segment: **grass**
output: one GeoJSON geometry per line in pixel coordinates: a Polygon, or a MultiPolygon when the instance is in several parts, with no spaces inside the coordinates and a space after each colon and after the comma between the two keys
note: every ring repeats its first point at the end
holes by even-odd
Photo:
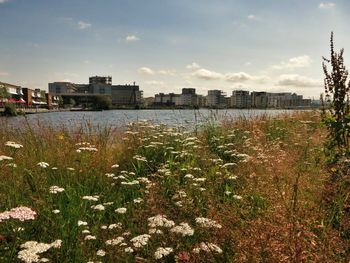
{"type": "Polygon", "coordinates": [[[336,229],[327,224],[324,191],[327,175],[324,168],[323,144],[326,132],[320,124],[319,112],[302,112],[270,118],[266,116],[250,120],[226,121],[219,125],[209,122],[192,132],[181,128],[171,128],[146,122],[130,124],[126,131],[101,128],[97,134],[90,129],[76,129],[41,127],[35,130],[29,126],[21,130],[14,130],[4,126],[0,127],[0,155],[10,156],[14,159],[0,161],[0,213],[19,206],[29,207],[38,214],[34,220],[21,221],[12,219],[0,221],[0,262],[22,262],[17,258],[23,244],[28,241],[51,243],[57,240],[62,240],[61,248],[52,248],[38,255],[53,262],[157,262],[155,251],[160,247],[171,248],[169,255],[159,258],[159,262],[245,262],[347,262],[347,244],[336,229]],[[174,227],[187,222],[193,234],[174,233],[174,227]],[[132,242],[133,238],[143,234],[150,234],[149,240],[139,247],[132,242]],[[215,221],[216,227],[208,223],[205,227],[197,222],[201,216],[215,221]],[[165,215],[154,227],[150,227],[150,218],[159,215],[165,215]],[[24,145],[19,150],[4,145],[8,140],[24,145]],[[97,150],[77,152],[83,141],[91,144],[86,146],[97,150]],[[50,186],[64,187],[64,192],[50,193],[50,186]],[[110,245],[105,241],[119,238],[124,240],[118,244],[110,245]],[[84,200],[82,196],[99,196],[97,201],[84,200]],[[162,225],[164,217],[171,222],[169,227],[162,225]],[[105,210],[96,210],[91,207],[102,204],[105,210]],[[119,208],[126,208],[126,213],[122,214],[114,211],[119,208]],[[50,167],[42,168],[38,162],[47,162],[50,167]],[[87,222],[86,226],[78,226],[78,220],[87,222]],[[95,236],[93,240],[86,240],[87,235],[95,236]],[[14,162],[18,167],[8,166],[14,162]],[[106,252],[103,257],[98,250],[106,252]]]}

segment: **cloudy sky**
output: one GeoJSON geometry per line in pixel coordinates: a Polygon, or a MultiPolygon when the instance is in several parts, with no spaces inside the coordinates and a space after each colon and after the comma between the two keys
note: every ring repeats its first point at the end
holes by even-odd
{"type": "Polygon", "coordinates": [[[149,0],[62,0],[58,1],[36,0],[0,0],[0,81],[21,85],[26,87],[47,89],[47,83],[57,81],[69,81],[77,83],[87,83],[90,75],[112,75],[114,84],[123,84],[135,82],[140,85],[145,97],[161,92],[180,92],[183,87],[195,87],[198,94],[206,94],[208,89],[222,89],[229,95],[235,89],[297,92],[305,96],[318,98],[322,90],[322,56],[328,56],[330,31],[334,31],[337,48],[345,47],[345,61],[350,68],[350,36],[348,28],[349,22],[350,0],[321,1],[315,0],[149,0]]]}

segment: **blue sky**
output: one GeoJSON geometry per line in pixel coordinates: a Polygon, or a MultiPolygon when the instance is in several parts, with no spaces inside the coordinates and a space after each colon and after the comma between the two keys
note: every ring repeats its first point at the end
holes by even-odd
{"type": "Polygon", "coordinates": [[[144,96],[150,96],[159,92],[180,92],[182,87],[195,87],[198,94],[206,94],[208,89],[223,89],[229,96],[234,89],[280,91],[290,91],[316,98],[323,91],[322,56],[328,56],[330,31],[334,31],[337,48],[345,47],[345,61],[350,67],[350,36],[347,27],[349,21],[350,1],[344,0],[325,1],[307,0],[172,0],[62,0],[58,1],[36,0],[0,0],[0,81],[8,82],[32,88],[47,89],[47,83],[57,81],[71,81],[77,83],[87,83],[90,75],[112,75],[114,84],[123,84],[136,82],[144,92],[144,96]]]}

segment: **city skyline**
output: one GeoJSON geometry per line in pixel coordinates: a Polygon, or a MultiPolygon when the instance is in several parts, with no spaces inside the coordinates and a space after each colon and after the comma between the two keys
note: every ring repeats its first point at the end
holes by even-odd
{"type": "Polygon", "coordinates": [[[0,81],[47,90],[47,83],[57,81],[68,81],[83,84],[90,75],[112,75],[115,84],[124,84],[136,81],[144,92],[144,97],[148,97],[160,92],[178,92],[185,87],[195,88],[199,94],[206,94],[206,90],[219,89],[230,94],[236,88],[250,91],[293,92],[309,97],[318,98],[323,89],[322,56],[328,56],[330,32],[334,30],[336,49],[345,48],[345,64],[350,65],[350,58],[347,47],[350,43],[350,37],[346,33],[347,15],[350,5],[347,1],[285,1],[278,3],[272,0],[264,1],[221,1],[217,3],[208,0],[200,1],[150,1],[146,3],[139,1],[70,1],[50,2],[39,0],[30,1],[16,0],[0,0],[0,30],[2,37],[0,48],[0,81]]]}

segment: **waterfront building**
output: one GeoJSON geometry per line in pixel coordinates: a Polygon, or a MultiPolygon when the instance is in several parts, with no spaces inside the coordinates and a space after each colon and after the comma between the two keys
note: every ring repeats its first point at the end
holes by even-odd
{"type": "Polygon", "coordinates": [[[67,82],[57,82],[49,83],[49,92],[55,95],[61,95],[66,104],[71,98],[78,104],[87,106],[89,104],[93,103],[93,99],[98,95],[106,96],[110,98],[113,106],[121,107],[124,106],[136,106],[141,104],[142,96],[142,91],[140,91],[139,86],[134,83],[130,85],[112,85],[112,76],[94,76],[89,78],[89,84],[78,84],[67,82]]]}
{"type": "Polygon", "coordinates": [[[198,106],[197,96],[196,91],[194,88],[184,88],[183,87],[181,97],[180,95],[179,105],[184,106],[189,106],[191,107],[198,106]]]}
{"type": "Polygon", "coordinates": [[[250,108],[251,106],[251,97],[249,93],[249,91],[239,90],[235,90],[232,92],[232,96],[230,98],[230,107],[237,108],[250,108]]]}
{"type": "Polygon", "coordinates": [[[219,90],[208,90],[208,94],[206,97],[206,106],[208,107],[219,108],[223,108],[227,107],[226,100],[226,95],[223,91],[219,90]]]}
{"type": "Polygon", "coordinates": [[[26,102],[23,98],[24,93],[23,95],[22,87],[16,85],[3,82],[0,82],[0,92],[1,90],[0,97],[0,104],[1,108],[4,104],[5,103],[13,103],[17,105],[18,106],[22,106],[27,103],[26,102]],[[6,92],[7,96],[4,96],[6,92]]]}

